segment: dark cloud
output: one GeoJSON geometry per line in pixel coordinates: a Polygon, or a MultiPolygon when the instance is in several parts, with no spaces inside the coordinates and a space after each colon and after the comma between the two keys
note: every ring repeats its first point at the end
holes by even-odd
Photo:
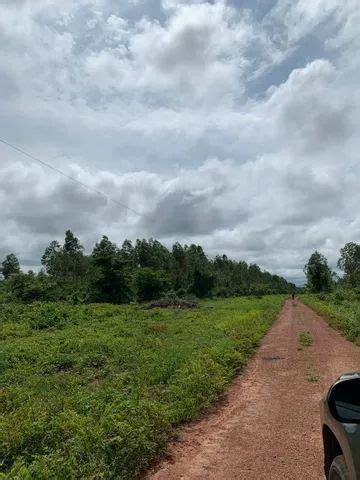
{"type": "Polygon", "coordinates": [[[175,235],[205,235],[224,228],[231,228],[239,223],[246,218],[247,214],[239,210],[235,212],[230,213],[221,208],[214,206],[214,196],[218,193],[215,191],[210,191],[207,195],[201,194],[194,194],[185,190],[179,190],[165,195],[158,203],[153,211],[147,215],[144,223],[147,230],[160,237],[165,237],[175,235]]]}

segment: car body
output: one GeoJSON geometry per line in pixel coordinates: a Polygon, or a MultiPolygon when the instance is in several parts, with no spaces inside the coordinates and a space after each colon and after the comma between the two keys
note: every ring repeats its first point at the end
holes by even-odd
{"type": "MultiPolygon", "coordinates": [[[[341,417],[337,412],[341,412],[341,409],[337,411],[332,407],[333,401],[332,396],[336,395],[336,388],[343,387],[342,383],[347,381],[348,388],[356,388],[356,396],[359,397],[360,373],[351,373],[343,375],[333,384],[325,398],[321,402],[321,418],[324,449],[324,466],[325,474],[327,479],[338,479],[360,480],[360,423],[357,418],[353,419],[341,417]],[[331,474],[334,468],[333,464],[336,458],[347,464],[344,468],[347,474],[331,474]]],[[[358,412],[354,415],[358,417],[358,412]]]]}

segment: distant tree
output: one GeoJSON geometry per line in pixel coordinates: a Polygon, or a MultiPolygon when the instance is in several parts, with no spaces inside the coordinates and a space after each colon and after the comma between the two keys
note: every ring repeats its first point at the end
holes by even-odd
{"type": "Polygon", "coordinates": [[[120,250],[120,254],[123,259],[129,266],[129,267],[133,268],[137,267],[136,260],[135,251],[134,246],[133,246],[131,241],[126,239],[123,243],[122,246],[120,250]]]}
{"type": "Polygon", "coordinates": [[[60,264],[61,260],[60,258],[62,249],[59,243],[55,240],[50,243],[48,247],[46,247],[45,251],[41,259],[41,262],[45,269],[47,274],[55,276],[55,275],[59,274],[59,270],[62,268],[60,264]]]}
{"type": "Polygon", "coordinates": [[[172,263],[171,270],[173,286],[174,289],[177,290],[187,287],[187,258],[186,253],[184,249],[181,244],[177,242],[173,245],[172,250],[172,263]]]}
{"type": "Polygon", "coordinates": [[[159,298],[170,288],[169,280],[165,273],[161,271],[156,271],[150,268],[146,267],[138,270],[136,277],[137,300],[141,302],[144,301],[148,301],[159,298]]]}
{"type": "Polygon", "coordinates": [[[133,297],[133,289],[131,273],[129,267],[121,257],[118,247],[109,240],[107,236],[103,236],[101,241],[97,243],[92,253],[92,262],[95,268],[91,275],[90,284],[91,294],[94,300],[99,302],[120,303],[129,303],[133,297]]]}
{"type": "Polygon", "coordinates": [[[314,292],[329,291],[332,285],[332,274],[331,270],[328,265],[327,259],[323,255],[316,250],[310,257],[307,263],[304,268],[304,272],[307,278],[307,285],[310,291],[314,292]]]}
{"type": "Polygon", "coordinates": [[[74,254],[72,255],[82,252],[84,249],[77,237],[76,238],[71,230],[67,230],[65,233],[65,238],[63,248],[64,253],[74,254]]]}
{"type": "Polygon", "coordinates": [[[2,263],[1,272],[5,279],[8,279],[11,275],[20,273],[20,266],[19,261],[16,255],[12,253],[12,254],[7,255],[5,259],[2,263]]]}
{"type": "MultiPolygon", "coordinates": [[[[170,250],[156,239],[137,239],[134,244],[129,240],[125,240],[120,248],[105,236],[96,244],[91,255],[85,255],[83,246],[71,230],[66,230],[63,245],[55,240],[48,245],[41,259],[43,269],[37,275],[30,273],[13,279],[11,290],[13,297],[25,302],[37,299],[57,299],[75,302],[91,300],[100,302],[123,303],[131,301],[137,291],[137,298],[141,301],[154,299],[172,290],[176,295],[183,296],[190,292],[199,297],[241,295],[292,292],[295,287],[283,278],[261,270],[257,264],[248,265],[245,261],[236,262],[225,255],[218,255],[213,259],[209,259],[200,245],[183,246],[176,242],[170,250]]],[[[6,278],[19,273],[20,267],[15,256],[9,255],[0,268],[6,278]]],[[[6,289],[11,283],[3,281],[2,288],[6,289]]]]}
{"type": "Polygon", "coordinates": [[[92,255],[93,259],[97,265],[100,265],[107,262],[112,259],[120,253],[115,243],[112,243],[107,236],[103,236],[100,242],[96,244],[93,250],[92,255]]]}
{"type": "Polygon", "coordinates": [[[360,245],[354,242],[348,242],[340,251],[340,257],[338,261],[338,267],[345,272],[346,280],[353,286],[360,284],[360,245]]]}
{"type": "Polygon", "coordinates": [[[88,270],[89,266],[88,260],[83,253],[84,248],[79,241],[70,230],[66,230],[64,244],[62,248],[57,241],[52,241],[48,247],[46,248],[41,260],[43,266],[45,267],[47,274],[60,278],[74,281],[78,281],[84,278],[88,270]]]}
{"type": "Polygon", "coordinates": [[[147,241],[146,239],[137,239],[135,244],[134,251],[135,261],[138,267],[143,268],[153,268],[153,269],[169,271],[171,261],[171,257],[170,253],[167,248],[158,241],[151,238],[147,241]]]}
{"type": "Polygon", "coordinates": [[[26,274],[21,272],[20,273],[14,274],[7,280],[7,294],[9,299],[16,302],[50,301],[59,300],[61,296],[61,293],[57,284],[53,278],[46,276],[37,276],[30,272],[26,274]]]}
{"type": "Polygon", "coordinates": [[[193,282],[190,287],[190,291],[200,298],[203,298],[211,296],[213,288],[215,284],[215,278],[209,271],[203,270],[199,268],[195,268],[193,276],[193,282]]]}

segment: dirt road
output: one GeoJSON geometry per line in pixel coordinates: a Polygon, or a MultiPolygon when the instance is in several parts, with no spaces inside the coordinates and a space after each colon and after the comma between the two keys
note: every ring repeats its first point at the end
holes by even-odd
{"type": "Polygon", "coordinates": [[[225,398],[212,412],[182,430],[180,441],[170,447],[170,458],[147,476],[153,480],[178,479],[197,479],[304,480],[323,480],[321,430],[319,420],[319,401],[330,385],[341,374],[348,371],[360,370],[360,349],[343,338],[310,309],[299,302],[289,300],[285,303],[282,312],[243,374],[234,381],[225,398]],[[310,332],[314,343],[308,347],[301,347],[298,336],[303,332],[310,332]]]}

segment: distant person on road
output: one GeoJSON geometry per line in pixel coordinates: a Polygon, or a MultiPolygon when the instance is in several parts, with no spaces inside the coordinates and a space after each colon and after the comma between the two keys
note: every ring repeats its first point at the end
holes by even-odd
{"type": "Polygon", "coordinates": [[[296,299],[295,298],[295,293],[292,293],[292,300],[296,299]]]}

